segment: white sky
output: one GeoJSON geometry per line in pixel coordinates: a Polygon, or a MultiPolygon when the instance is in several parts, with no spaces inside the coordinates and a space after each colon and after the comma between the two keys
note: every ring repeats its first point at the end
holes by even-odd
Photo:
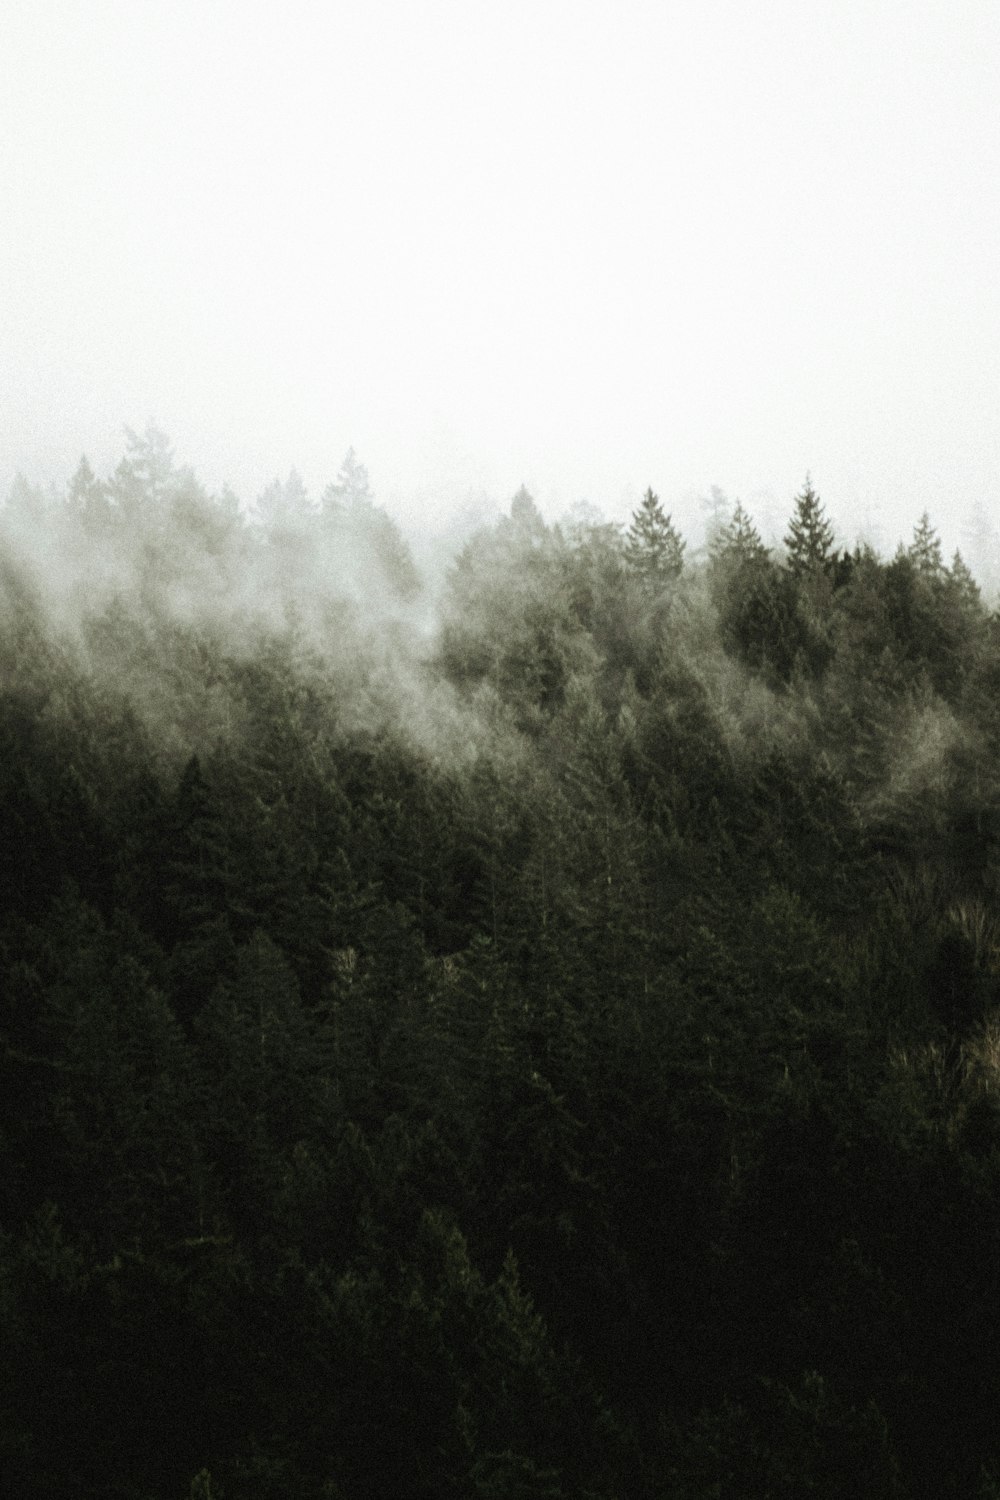
{"type": "Polygon", "coordinates": [[[869,511],[895,537],[926,508],[947,537],[978,499],[1000,520],[1000,5],[997,0],[270,0],[3,0],[0,4],[0,482],[19,469],[35,480],[64,482],[83,451],[105,473],[124,452],[123,428],[155,420],[210,487],[227,482],[247,501],[294,464],[316,494],[353,443],[379,494],[407,526],[427,522],[482,489],[504,503],[524,479],[550,515],[583,497],[622,518],[649,483],[680,516],[714,483],[751,504],[769,491],[783,517],[807,469],[844,531],[869,511]]]}

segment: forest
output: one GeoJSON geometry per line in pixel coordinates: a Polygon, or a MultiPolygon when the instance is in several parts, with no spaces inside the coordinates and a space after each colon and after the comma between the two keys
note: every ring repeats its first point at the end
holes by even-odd
{"type": "Polygon", "coordinates": [[[893,556],[837,547],[824,504],[808,479],[789,504],[785,542],[769,548],[741,503],[716,511],[705,547],[689,547],[651,489],[625,527],[589,515],[550,525],[524,489],[430,581],[352,453],[318,501],[292,472],[247,509],[229,491],[210,495],[151,427],[103,480],[84,459],[63,492],[16,480],[0,515],[0,1487],[11,1500],[790,1500],[998,1500],[1000,1491],[1000,618],[960,554],[948,561],[928,515],[893,556]]]}

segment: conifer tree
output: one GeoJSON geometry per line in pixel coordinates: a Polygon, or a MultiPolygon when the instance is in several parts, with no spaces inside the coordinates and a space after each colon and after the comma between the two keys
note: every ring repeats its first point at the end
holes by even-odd
{"type": "Polygon", "coordinates": [[[978,614],[982,607],[981,591],[970,569],[963,559],[960,551],[956,550],[947,574],[948,590],[962,608],[978,614]]]}
{"type": "Polygon", "coordinates": [[[528,542],[536,546],[546,539],[547,528],[535,500],[523,483],[511,502],[509,517],[510,529],[520,543],[528,542]]]}
{"type": "Polygon", "coordinates": [[[145,487],[147,494],[154,499],[160,498],[174,475],[174,455],[168,436],[153,423],[149,421],[143,434],[138,434],[129,427],[124,428],[128,452],[124,462],[130,470],[145,487]]]}
{"type": "Polygon", "coordinates": [[[647,586],[652,587],[677,578],[682,570],[685,544],[674,527],[669,516],[665,514],[656,494],[649,487],[639,508],[635,511],[627,534],[625,554],[628,566],[647,586]]]}
{"type": "Polygon", "coordinates": [[[131,523],[148,516],[151,508],[164,498],[175,476],[173,451],[166,435],[150,422],[142,436],[126,426],[127,454],[119,463],[106,487],[110,497],[121,516],[131,523]]]}
{"type": "Polygon", "coordinates": [[[919,574],[928,580],[941,581],[945,573],[941,542],[929,518],[928,512],[924,510],[913,534],[913,539],[906,554],[919,574]]]}
{"type": "Polygon", "coordinates": [[[711,547],[712,560],[731,559],[736,562],[762,561],[768,556],[768,549],[764,547],[759,531],[741,501],[737,500],[730,519],[720,527],[711,547]]]}
{"type": "Polygon", "coordinates": [[[795,510],[789,524],[789,531],[784,540],[787,551],[787,565],[793,576],[800,577],[824,570],[830,562],[834,537],[833,528],[826,515],[818,493],[813,489],[810,476],[807,472],[803,490],[795,499],[795,510]]]}
{"type": "Polygon", "coordinates": [[[107,504],[105,487],[97,478],[86,456],[84,454],[68,487],[68,503],[72,513],[89,518],[99,509],[107,504]]]}
{"type": "Polygon", "coordinates": [[[408,547],[399,529],[382,507],[376,504],[367,469],[351,446],[344,458],[336,479],[322,494],[320,511],[327,549],[326,565],[336,574],[341,568],[344,583],[349,580],[356,587],[380,592],[386,583],[390,583],[393,594],[401,598],[413,598],[420,589],[420,579],[408,547]]]}
{"type": "Polygon", "coordinates": [[[374,500],[367,468],[358,458],[352,446],[345,456],[335,481],[327,487],[322,497],[322,507],[324,515],[339,514],[343,509],[361,505],[374,506],[374,500]]]}

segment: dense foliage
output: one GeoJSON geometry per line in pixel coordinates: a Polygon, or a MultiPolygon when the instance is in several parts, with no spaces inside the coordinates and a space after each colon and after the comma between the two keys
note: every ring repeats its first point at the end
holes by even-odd
{"type": "Polygon", "coordinates": [[[3,515],[0,557],[0,1349],[0,1490],[12,1497],[142,1500],[449,1500],[693,1500],[856,1495],[932,1500],[1000,1494],[1000,710],[1000,629],[960,557],[946,567],[928,518],[891,562],[866,549],[838,554],[811,485],[795,501],[787,558],[771,555],[742,507],[717,528],[707,557],[692,561],[651,491],[628,533],[597,521],[551,528],[522,491],[505,517],[467,542],[433,602],[354,455],[317,506],[293,474],[247,517],[230,496],[209,497],[150,431],[104,483],[84,463],[64,497],[16,485],[3,515]]]}

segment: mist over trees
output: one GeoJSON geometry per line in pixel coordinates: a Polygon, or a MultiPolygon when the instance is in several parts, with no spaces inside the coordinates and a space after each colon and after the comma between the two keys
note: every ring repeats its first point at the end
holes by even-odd
{"type": "Polygon", "coordinates": [[[549,525],[526,490],[463,544],[432,593],[354,451],[317,498],[293,470],[246,510],[232,494],[210,495],[150,428],[104,480],[84,460],[63,493],[16,482],[0,515],[0,1228],[0,1488],[9,1496],[314,1500],[837,1496],[986,1500],[1000,1492],[1000,763],[1000,625],[974,543],[948,561],[928,515],[892,557],[840,545],[810,478],[790,501],[783,548],[765,546],[753,515],[715,492],[704,551],[689,548],[651,488],[625,528],[588,515],[549,525]]]}

